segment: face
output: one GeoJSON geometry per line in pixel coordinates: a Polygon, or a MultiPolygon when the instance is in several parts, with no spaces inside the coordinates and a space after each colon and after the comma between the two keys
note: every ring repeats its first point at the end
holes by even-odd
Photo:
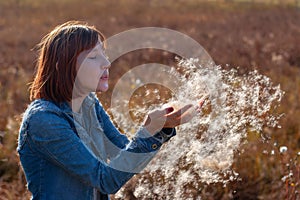
{"type": "Polygon", "coordinates": [[[77,66],[76,64],[77,72],[77,77],[76,84],[80,92],[87,93],[96,91],[97,92],[104,92],[108,90],[109,86],[108,87],[109,72],[108,70],[111,64],[105,54],[103,46],[103,42],[99,41],[94,48],[81,52],[77,58],[77,66]]]}

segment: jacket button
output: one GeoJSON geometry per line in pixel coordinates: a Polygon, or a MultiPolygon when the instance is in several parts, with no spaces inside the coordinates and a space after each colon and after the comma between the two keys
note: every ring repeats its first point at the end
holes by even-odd
{"type": "Polygon", "coordinates": [[[152,144],[152,149],[157,149],[158,145],[157,147],[157,144],[152,144]]]}

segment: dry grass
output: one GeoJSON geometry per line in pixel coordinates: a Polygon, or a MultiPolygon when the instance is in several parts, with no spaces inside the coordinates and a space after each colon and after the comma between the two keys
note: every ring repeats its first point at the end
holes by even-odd
{"type": "MultiPolygon", "coordinates": [[[[14,0],[1,0],[0,5],[0,36],[1,40],[0,51],[0,111],[0,199],[28,199],[30,195],[26,192],[24,178],[19,167],[17,155],[15,151],[20,115],[24,110],[29,102],[27,84],[32,78],[34,70],[35,53],[29,50],[38,43],[42,36],[56,25],[71,19],[84,20],[96,25],[107,37],[131,28],[149,26],[167,27],[187,34],[199,42],[209,53],[217,63],[223,65],[228,64],[233,67],[240,66],[240,73],[255,69],[271,77],[274,82],[280,84],[286,93],[278,112],[284,112],[285,116],[281,121],[282,128],[278,130],[266,130],[262,133],[272,138],[267,142],[263,142],[260,137],[249,135],[248,141],[237,154],[233,168],[241,174],[242,182],[234,182],[224,188],[220,185],[204,185],[201,193],[202,199],[300,199],[299,158],[297,154],[300,150],[300,43],[300,10],[291,6],[273,6],[264,4],[222,3],[205,3],[193,0],[185,1],[139,1],[135,0],[115,1],[98,1],[90,0],[84,1],[72,0],[54,1],[14,0]],[[288,151],[280,154],[279,147],[284,145],[288,147],[288,151]],[[281,179],[293,171],[293,176],[281,179]]],[[[112,76],[111,87],[122,74],[132,67],[147,62],[157,62],[167,64],[174,64],[173,55],[159,51],[142,50],[124,55],[112,64],[111,72],[112,76]]],[[[111,90],[100,97],[105,106],[109,106],[111,90]]],[[[131,188],[135,179],[126,186],[128,196],[123,198],[132,198],[131,188]]]]}

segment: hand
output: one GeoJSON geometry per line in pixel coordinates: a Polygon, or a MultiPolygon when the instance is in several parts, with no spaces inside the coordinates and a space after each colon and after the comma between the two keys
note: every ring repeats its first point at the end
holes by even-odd
{"type": "Polygon", "coordinates": [[[201,97],[203,98],[201,98],[196,106],[196,110],[199,114],[201,111],[201,109],[207,99],[208,99],[209,95],[207,94],[206,94],[201,97]]]}
{"type": "Polygon", "coordinates": [[[144,124],[144,127],[153,135],[157,132],[161,130],[163,128],[173,128],[181,124],[187,123],[189,121],[195,116],[197,112],[195,108],[192,104],[188,104],[179,109],[175,111],[173,107],[168,107],[164,109],[159,110],[155,110],[148,114],[148,115],[144,124]]]}

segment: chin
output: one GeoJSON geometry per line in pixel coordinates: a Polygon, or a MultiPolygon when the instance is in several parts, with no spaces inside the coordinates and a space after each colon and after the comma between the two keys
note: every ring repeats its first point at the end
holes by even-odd
{"type": "Polygon", "coordinates": [[[105,92],[109,89],[102,89],[97,92],[105,92]]]}
{"type": "Polygon", "coordinates": [[[97,88],[96,91],[97,92],[106,92],[109,88],[108,82],[104,82],[106,83],[99,83],[97,88]]]}
{"type": "Polygon", "coordinates": [[[101,87],[97,88],[96,92],[105,92],[110,88],[108,87],[101,87]]]}

